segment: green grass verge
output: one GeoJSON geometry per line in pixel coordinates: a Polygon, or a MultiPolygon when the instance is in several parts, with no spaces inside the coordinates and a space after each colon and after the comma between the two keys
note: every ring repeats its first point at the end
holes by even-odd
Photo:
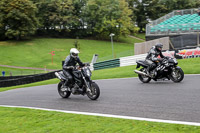
{"type": "Polygon", "coordinates": [[[66,132],[75,133],[116,133],[134,133],[132,132],[141,133],[161,133],[159,132],[166,133],[200,133],[200,127],[194,126],[183,125],[175,124],[160,123],[152,122],[141,121],[121,119],[115,118],[111,118],[95,116],[91,116],[71,114],[57,112],[51,111],[45,111],[29,109],[15,108],[0,107],[0,117],[1,115],[0,124],[0,132],[5,133],[27,133],[25,132],[32,133],[62,133],[66,132]]]}
{"type": "Polygon", "coordinates": [[[135,70],[136,66],[126,66],[124,67],[119,67],[107,69],[97,70],[93,71],[92,79],[106,79],[121,78],[135,77],[138,75],[134,73],[133,70],[135,70]]]}
{"type": "Polygon", "coordinates": [[[18,69],[14,68],[2,67],[0,65],[0,74],[2,77],[2,71],[5,71],[5,76],[12,76],[10,75],[14,76],[27,75],[37,74],[42,73],[47,73],[43,70],[38,70],[24,69],[18,69]]]}
{"type": "Polygon", "coordinates": [[[145,33],[140,33],[138,34],[132,34],[135,36],[141,39],[146,40],[145,37],[145,33]]]}
{"type": "Polygon", "coordinates": [[[200,74],[200,58],[193,58],[189,59],[185,59],[179,60],[178,61],[179,64],[178,64],[183,70],[185,74],[200,74]]]}
{"type": "MultiPolygon", "coordinates": [[[[1,56],[0,64],[6,65],[17,66],[32,67],[45,68],[45,66],[49,69],[61,69],[61,61],[65,59],[68,54],[69,56],[69,51],[74,45],[75,39],[66,39],[44,38],[38,38],[40,39],[36,39],[25,41],[0,41],[0,58],[1,56]],[[54,62],[52,66],[51,58],[52,59],[50,54],[48,54],[52,51],[56,51],[55,52],[54,58],[53,56],[54,62]]],[[[79,39],[80,49],[80,57],[83,62],[89,62],[91,61],[94,54],[98,54],[99,58],[112,55],[112,51],[111,42],[109,41],[103,41],[91,40],[79,39]]],[[[121,42],[114,42],[114,50],[115,54],[132,49],[134,52],[134,43],[137,42],[142,42],[139,40],[128,37],[126,39],[125,37],[121,37],[119,41],[121,42]]]]}

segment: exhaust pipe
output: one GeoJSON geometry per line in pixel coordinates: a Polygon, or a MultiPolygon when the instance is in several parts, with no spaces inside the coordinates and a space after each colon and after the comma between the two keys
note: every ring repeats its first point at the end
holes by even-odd
{"type": "Polygon", "coordinates": [[[58,79],[62,80],[62,79],[58,73],[59,72],[55,72],[55,75],[58,79]]]}
{"type": "Polygon", "coordinates": [[[149,77],[150,76],[145,73],[137,70],[134,70],[134,72],[140,75],[149,77]]]}

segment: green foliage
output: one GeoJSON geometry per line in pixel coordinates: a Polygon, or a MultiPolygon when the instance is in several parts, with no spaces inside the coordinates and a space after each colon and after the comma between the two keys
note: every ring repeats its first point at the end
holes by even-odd
{"type": "Polygon", "coordinates": [[[128,7],[128,3],[124,0],[88,0],[87,6],[85,7],[84,14],[84,20],[87,24],[87,30],[93,35],[97,35],[100,39],[103,38],[109,38],[109,34],[112,33],[113,33],[118,37],[121,35],[125,35],[129,34],[129,30],[133,28],[133,24],[131,21],[130,14],[131,16],[131,11],[128,7]]]}
{"type": "Polygon", "coordinates": [[[200,6],[200,0],[0,0],[0,39],[15,39],[19,40],[27,37],[33,34],[37,31],[35,35],[44,35],[56,37],[67,37],[74,38],[78,36],[79,38],[88,37],[95,37],[98,39],[109,39],[109,34],[114,32],[116,39],[121,35],[125,36],[131,33],[137,33],[138,30],[135,25],[139,26],[139,32],[144,32],[146,24],[151,20],[154,20],[174,10],[193,8],[196,8],[200,6]]]}
{"type": "Polygon", "coordinates": [[[196,4],[200,1],[197,0],[161,0],[161,1],[160,3],[164,5],[165,5],[165,6],[167,10],[165,11],[170,12],[174,10],[187,9],[193,8],[197,8],[196,4]]]}
{"type": "Polygon", "coordinates": [[[38,3],[38,7],[39,11],[37,15],[40,21],[41,26],[39,27],[42,29],[48,29],[46,30],[53,29],[58,31],[65,30],[71,30],[67,27],[69,27],[79,19],[74,16],[72,16],[73,11],[72,0],[53,0],[51,1],[46,1],[44,2],[42,1],[38,3]]]}
{"type": "Polygon", "coordinates": [[[20,40],[20,39],[28,36],[34,34],[36,30],[38,25],[38,21],[36,17],[35,16],[36,11],[37,11],[36,7],[31,1],[27,0],[1,0],[0,5],[0,27],[1,31],[0,34],[4,35],[4,36],[9,38],[12,39],[20,40]]]}
{"type": "Polygon", "coordinates": [[[161,4],[160,5],[160,0],[141,0],[143,1],[139,0],[127,0],[129,4],[130,9],[132,9],[132,13],[134,17],[131,18],[136,21],[137,26],[140,28],[139,31],[140,32],[144,32],[145,27],[149,20],[150,19],[156,19],[161,16],[163,15],[163,10],[165,10],[165,6],[161,4]]]}

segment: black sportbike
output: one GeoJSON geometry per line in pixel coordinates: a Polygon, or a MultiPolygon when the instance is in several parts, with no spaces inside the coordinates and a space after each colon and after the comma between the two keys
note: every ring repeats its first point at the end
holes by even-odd
{"type": "Polygon", "coordinates": [[[68,98],[71,94],[71,93],[75,95],[83,95],[87,94],[87,95],[91,100],[95,100],[99,97],[100,93],[100,90],[97,84],[91,80],[91,76],[92,74],[89,68],[89,66],[85,66],[81,68],[77,66],[72,72],[74,79],[73,83],[70,83],[66,85],[68,86],[64,86],[64,82],[68,79],[67,78],[64,74],[63,71],[57,72],[55,72],[56,77],[61,80],[58,85],[58,91],[59,95],[63,98],[68,98]]]}
{"type": "Polygon", "coordinates": [[[159,80],[163,80],[167,79],[170,80],[170,79],[174,82],[180,82],[182,81],[184,77],[184,73],[182,69],[178,66],[177,67],[178,63],[177,60],[174,58],[169,57],[165,57],[161,62],[160,61],[154,71],[151,71],[150,74],[147,74],[147,68],[149,64],[144,60],[140,60],[136,61],[137,65],[136,69],[142,67],[139,71],[137,70],[133,71],[136,73],[137,73],[139,78],[141,82],[145,83],[149,83],[151,80],[152,79],[156,81],[159,80]]]}

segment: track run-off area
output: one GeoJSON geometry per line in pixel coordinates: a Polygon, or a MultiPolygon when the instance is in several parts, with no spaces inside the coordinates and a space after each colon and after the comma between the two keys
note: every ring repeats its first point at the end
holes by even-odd
{"type": "Polygon", "coordinates": [[[57,84],[47,85],[32,87],[16,89],[3,92],[0,92],[0,106],[32,108],[37,109],[70,113],[89,115],[95,115],[100,116],[120,118],[161,122],[183,124],[192,125],[196,125],[200,126],[200,103],[199,105],[200,97],[200,75],[186,75],[182,82],[178,83],[175,83],[171,81],[152,81],[147,84],[141,83],[138,78],[111,79],[105,80],[94,80],[99,85],[101,93],[99,99],[95,101],[90,100],[87,96],[77,95],[71,95],[68,99],[64,99],[60,97],[57,91],[57,84]]]}

